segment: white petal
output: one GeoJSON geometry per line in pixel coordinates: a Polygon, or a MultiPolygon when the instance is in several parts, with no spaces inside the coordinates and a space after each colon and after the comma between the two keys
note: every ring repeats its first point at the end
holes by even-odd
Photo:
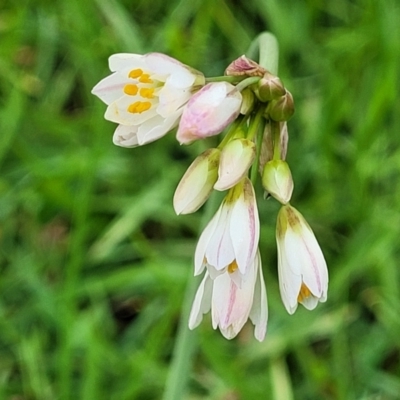
{"type": "Polygon", "coordinates": [[[260,342],[264,340],[267,328],[268,314],[267,294],[263,275],[261,265],[261,260],[260,253],[258,252],[255,259],[257,274],[256,282],[255,286],[253,304],[250,313],[249,317],[254,325],[255,325],[254,334],[256,338],[260,342]]]}
{"type": "Polygon", "coordinates": [[[196,293],[194,301],[192,307],[189,319],[188,325],[191,330],[195,328],[199,325],[202,320],[204,314],[210,311],[211,305],[211,298],[212,294],[213,282],[210,278],[207,272],[206,273],[196,293]]]}
{"type": "Polygon", "coordinates": [[[123,91],[124,86],[129,82],[125,76],[117,72],[110,75],[103,79],[92,89],[91,93],[95,95],[101,99],[104,103],[108,105],[112,103],[125,95],[123,91]]]}
{"type": "Polygon", "coordinates": [[[118,146],[125,147],[129,148],[138,146],[139,144],[137,136],[137,132],[138,128],[137,126],[128,126],[118,125],[118,126],[115,131],[113,137],[113,143],[118,146]]]}
{"type": "Polygon", "coordinates": [[[231,278],[228,272],[221,275],[215,279],[212,296],[212,319],[214,330],[218,325],[222,334],[228,339],[235,337],[248,319],[253,301],[254,290],[256,275],[255,268],[250,268],[246,279],[243,283],[242,288],[238,288],[231,278]]]}
{"type": "Polygon", "coordinates": [[[143,68],[147,65],[142,61],[143,55],[126,53],[118,53],[120,54],[115,54],[109,57],[109,67],[112,72],[121,70],[127,68],[132,69],[143,68]]]}
{"type": "Polygon", "coordinates": [[[306,309],[311,310],[315,309],[318,304],[319,300],[319,299],[311,295],[303,299],[300,302],[306,309]]]}
{"type": "Polygon", "coordinates": [[[181,63],[179,61],[164,54],[158,53],[149,53],[144,56],[144,59],[149,69],[155,73],[162,74],[171,75],[167,78],[167,82],[174,86],[178,88],[186,88],[192,86],[195,81],[196,77],[190,70],[188,67],[181,63]]]}
{"type": "Polygon", "coordinates": [[[121,97],[109,105],[106,111],[105,115],[105,119],[114,122],[124,125],[139,125],[143,123],[156,115],[157,115],[156,109],[154,106],[157,100],[155,99],[147,100],[153,105],[150,109],[141,113],[131,113],[127,111],[129,106],[137,101],[142,101],[143,99],[138,96],[128,96],[124,95],[126,96],[121,97]]]}
{"type": "Polygon", "coordinates": [[[221,206],[221,212],[219,216],[219,220],[216,226],[206,251],[206,256],[208,263],[214,266],[218,270],[226,268],[229,264],[233,262],[235,258],[234,250],[229,232],[230,216],[232,210],[232,206],[224,201],[221,206]]]}
{"type": "Polygon", "coordinates": [[[138,134],[138,138],[140,145],[146,144],[154,141],[162,137],[174,128],[177,124],[180,115],[179,111],[170,115],[166,118],[156,115],[144,122],[139,126],[138,134]]]}
{"type": "Polygon", "coordinates": [[[235,139],[228,143],[222,150],[218,173],[219,177],[214,187],[217,190],[226,190],[238,183],[247,173],[248,170],[253,162],[256,153],[255,144],[247,139],[235,139]]]}
{"type": "Polygon", "coordinates": [[[243,188],[243,194],[234,204],[230,221],[230,235],[232,242],[238,267],[242,274],[244,274],[248,266],[254,259],[257,250],[259,239],[259,219],[257,206],[253,187],[249,179],[246,177],[243,188]]]}
{"type": "MultiPolygon", "coordinates": [[[[178,89],[170,85],[166,84],[159,92],[159,103],[157,109],[157,111],[160,115],[165,117],[179,109],[190,99],[191,95],[191,91],[188,89],[178,89]]],[[[182,113],[183,109],[179,112],[182,113]]]]}
{"type": "Polygon", "coordinates": [[[206,260],[205,261],[207,247],[209,244],[218,223],[221,212],[221,207],[220,207],[205,228],[200,236],[199,240],[196,247],[194,263],[195,267],[194,275],[200,274],[204,268],[206,260]]]}

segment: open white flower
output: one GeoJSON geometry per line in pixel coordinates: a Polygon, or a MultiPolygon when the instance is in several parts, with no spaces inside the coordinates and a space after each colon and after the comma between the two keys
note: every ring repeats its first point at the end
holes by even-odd
{"type": "Polygon", "coordinates": [[[194,87],[204,85],[205,79],[203,74],[166,55],[158,53],[150,53],[145,55],[131,54],[114,54],[109,59],[109,68],[113,73],[102,80],[91,91],[109,106],[105,114],[106,119],[119,124],[113,136],[114,144],[124,147],[133,147],[155,141],[177,126],[180,117],[184,106],[190,98],[194,87]]]}
{"type": "Polygon", "coordinates": [[[327,266],[323,254],[311,228],[300,213],[290,205],[282,206],[279,212],[277,222],[276,237],[278,249],[278,270],[280,291],[282,300],[288,312],[292,314],[295,312],[299,303],[310,310],[314,309],[319,302],[325,302],[327,298],[328,282],[328,275],[327,266]]]}
{"type": "Polygon", "coordinates": [[[206,266],[213,279],[217,275],[224,272],[228,268],[233,268],[237,273],[233,274],[240,286],[241,275],[245,274],[247,269],[254,259],[257,250],[259,239],[259,219],[256,201],[253,186],[249,179],[246,177],[229,191],[217,212],[203,231],[198,242],[195,253],[195,275],[200,274],[206,266]]]}
{"type": "Polygon", "coordinates": [[[258,252],[244,275],[242,286],[238,287],[231,276],[231,271],[227,270],[213,280],[207,270],[199,287],[194,300],[189,320],[189,328],[192,329],[196,328],[202,320],[204,314],[208,313],[211,308],[212,318],[212,323],[214,330],[218,327],[225,338],[230,339],[234,338],[239,332],[249,318],[255,326],[254,334],[257,340],[262,341],[266,334],[268,314],[267,305],[267,295],[261,265],[261,258],[258,252]]]}

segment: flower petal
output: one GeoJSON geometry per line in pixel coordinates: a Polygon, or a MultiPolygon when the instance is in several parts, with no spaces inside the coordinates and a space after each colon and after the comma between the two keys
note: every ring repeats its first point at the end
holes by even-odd
{"type": "Polygon", "coordinates": [[[143,55],[127,53],[120,53],[109,56],[109,67],[110,71],[114,72],[115,71],[119,71],[127,68],[132,69],[138,68],[142,68],[147,67],[143,60],[143,55]]]}
{"type": "Polygon", "coordinates": [[[207,271],[196,293],[195,298],[193,302],[192,308],[190,313],[188,325],[191,330],[197,327],[201,322],[204,314],[209,313],[211,306],[211,298],[212,294],[213,282],[210,278],[207,271]]]}
{"type": "Polygon", "coordinates": [[[130,126],[118,125],[118,126],[115,131],[113,137],[113,143],[118,146],[129,148],[138,146],[139,144],[137,136],[137,132],[138,128],[137,126],[130,126]]]}
{"type": "Polygon", "coordinates": [[[105,104],[109,105],[123,96],[123,90],[124,86],[128,83],[126,78],[121,74],[117,72],[103,79],[92,89],[91,93],[95,95],[101,99],[105,104]]]}

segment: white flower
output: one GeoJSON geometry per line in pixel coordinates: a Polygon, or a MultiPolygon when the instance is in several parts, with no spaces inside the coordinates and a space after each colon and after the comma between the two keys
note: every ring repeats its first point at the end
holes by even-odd
{"type": "Polygon", "coordinates": [[[109,68],[114,73],[100,81],[91,91],[109,106],[105,114],[106,119],[119,124],[114,134],[113,140],[116,145],[127,147],[132,147],[145,144],[156,140],[163,136],[177,125],[184,106],[191,97],[193,86],[204,85],[205,79],[202,74],[172,58],[160,53],[150,53],[145,55],[131,54],[114,54],[109,59],[109,68]]]}
{"type": "Polygon", "coordinates": [[[187,144],[193,142],[194,140],[201,139],[218,134],[234,120],[236,119],[240,111],[242,100],[242,95],[233,85],[227,82],[217,82],[208,84],[195,94],[190,99],[182,115],[177,132],[177,140],[182,144],[187,144]]]}
{"type": "Polygon", "coordinates": [[[325,302],[327,298],[328,280],[328,275],[327,266],[323,255],[319,245],[311,229],[301,214],[295,209],[289,205],[281,207],[278,215],[277,222],[276,237],[278,249],[278,270],[280,291],[282,300],[288,312],[292,314],[296,311],[298,303],[310,310],[314,309],[319,302],[325,302]]]}
{"type": "Polygon", "coordinates": [[[264,189],[280,202],[283,204],[287,204],[291,198],[294,186],[293,180],[290,169],[286,161],[282,160],[271,160],[266,163],[262,175],[262,182],[264,189]]]}
{"type": "Polygon", "coordinates": [[[215,148],[207,150],[195,159],[186,172],[179,183],[174,195],[173,203],[176,214],[187,214],[197,211],[204,203],[208,198],[211,193],[218,176],[218,164],[221,151],[215,148]]]}
{"type": "Polygon", "coordinates": [[[262,272],[260,255],[258,251],[256,256],[244,275],[242,286],[238,287],[232,278],[229,270],[218,276],[213,280],[207,271],[199,287],[194,300],[189,320],[189,328],[192,329],[196,328],[202,320],[204,314],[208,313],[211,308],[212,318],[212,323],[214,330],[218,327],[225,338],[230,339],[234,338],[239,332],[249,318],[255,326],[254,334],[257,340],[262,341],[266,333],[268,315],[267,304],[267,298],[264,280],[262,272]]]}
{"type": "Polygon", "coordinates": [[[233,276],[237,278],[237,282],[240,286],[241,275],[245,274],[247,269],[254,259],[257,249],[259,238],[259,219],[256,201],[253,187],[249,179],[246,177],[229,191],[217,212],[203,231],[198,242],[195,253],[195,275],[200,274],[206,266],[212,278],[219,274],[224,272],[228,267],[237,266],[238,270],[233,276]]]}

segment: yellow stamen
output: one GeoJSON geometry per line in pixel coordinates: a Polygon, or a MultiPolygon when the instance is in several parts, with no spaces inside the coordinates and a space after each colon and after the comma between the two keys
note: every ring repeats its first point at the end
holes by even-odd
{"type": "Polygon", "coordinates": [[[141,88],[140,91],[140,96],[144,98],[148,98],[149,99],[154,98],[154,88],[141,88]]]}
{"type": "Polygon", "coordinates": [[[227,269],[229,271],[227,272],[232,274],[234,272],[238,269],[238,266],[235,259],[232,263],[230,263],[227,269]]]}
{"type": "Polygon", "coordinates": [[[297,301],[300,303],[301,302],[312,295],[311,292],[307,286],[303,283],[302,283],[299,294],[298,295],[297,301]]]}
{"type": "MultiPolygon", "coordinates": [[[[143,74],[143,70],[139,68],[137,69],[131,70],[128,75],[129,78],[131,78],[135,79],[139,77],[143,74]]],[[[147,73],[146,75],[148,75],[147,73]]]]}
{"type": "Polygon", "coordinates": [[[126,84],[123,90],[125,94],[130,95],[136,95],[138,91],[138,89],[137,85],[133,84],[126,84]]]}
{"type": "Polygon", "coordinates": [[[141,74],[141,75],[139,79],[139,82],[144,83],[153,83],[153,80],[150,79],[150,75],[145,73],[141,74]]]}
{"type": "Polygon", "coordinates": [[[130,104],[127,110],[128,112],[133,113],[139,113],[139,114],[150,109],[151,107],[151,103],[147,101],[148,102],[144,102],[138,101],[137,102],[130,104]]]}

